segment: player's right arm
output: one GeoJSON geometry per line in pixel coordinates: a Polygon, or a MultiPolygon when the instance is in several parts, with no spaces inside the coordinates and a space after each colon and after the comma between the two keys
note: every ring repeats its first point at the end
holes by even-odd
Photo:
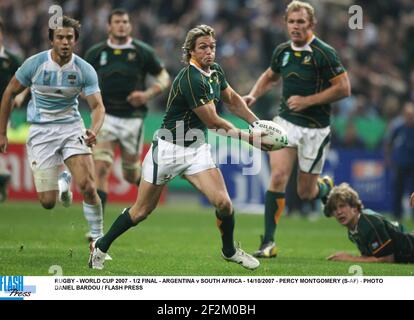
{"type": "Polygon", "coordinates": [[[8,140],[7,139],[7,126],[12,108],[13,104],[14,97],[20,93],[25,90],[26,87],[21,84],[16,78],[17,77],[13,76],[5,90],[1,101],[0,114],[0,153],[4,153],[6,152],[8,140]]]}
{"type": "Polygon", "coordinates": [[[97,141],[96,142],[96,137],[99,131],[103,124],[105,116],[105,108],[103,102],[102,97],[100,92],[97,92],[87,96],[86,97],[87,102],[91,109],[91,117],[92,121],[90,129],[86,129],[86,137],[85,141],[88,146],[91,147],[95,145],[97,141]]]}
{"type": "Polygon", "coordinates": [[[327,256],[327,260],[334,261],[356,262],[369,263],[391,263],[395,262],[395,259],[393,254],[385,256],[380,257],[370,256],[356,256],[349,254],[345,252],[338,252],[328,257],[327,256]]]}
{"type": "Polygon", "coordinates": [[[269,67],[266,71],[264,71],[255,84],[248,95],[244,96],[243,98],[249,107],[253,105],[259,97],[260,97],[269,91],[273,86],[277,85],[278,82],[280,78],[280,74],[276,73],[269,67]]]}
{"type": "MultiPolygon", "coordinates": [[[[218,130],[217,133],[246,141],[247,142],[252,145],[254,142],[259,141],[259,136],[254,136],[254,134],[257,135],[257,133],[248,133],[236,128],[233,124],[222,118],[217,114],[215,105],[213,101],[206,104],[193,109],[192,111],[196,113],[200,120],[206,125],[208,129],[213,129],[218,130]]],[[[271,148],[271,146],[262,143],[260,147],[263,151],[269,151],[271,148]]]]}

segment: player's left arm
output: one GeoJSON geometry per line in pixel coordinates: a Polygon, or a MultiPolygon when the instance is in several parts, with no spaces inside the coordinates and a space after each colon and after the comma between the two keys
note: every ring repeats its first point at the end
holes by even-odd
{"type": "Polygon", "coordinates": [[[250,124],[260,119],[249,109],[246,103],[240,95],[229,86],[228,86],[223,90],[221,92],[221,98],[224,103],[228,104],[228,108],[230,112],[241,118],[250,124]]]}
{"type": "Polygon", "coordinates": [[[12,109],[14,99],[19,93],[23,92],[26,87],[22,84],[20,82],[15,76],[13,76],[6,88],[4,92],[1,100],[0,109],[0,153],[6,152],[8,143],[7,136],[7,126],[10,116],[12,109]]]}
{"type": "Polygon", "coordinates": [[[344,72],[333,78],[329,80],[331,86],[328,88],[318,93],[312,95],[306,96],[291,96],[287,101],[288,106],[291,110],[296,112],[301,111],[313,105],[318,105],[331,103],[338,100],[351,95],[351,87],[348,75],[344,72]]]}
{"type": "Polygon", "coordinates": [[[381,257],[369,256],[356,256],[349,254],[345,252],[339,252],[327,257],[327,260],[334,261],[341,261],[369,263],[391,263],[395,262],[395,259],[393,254],[381,257]]]}
{"type": "Polygon", "coordinates": [[[410,197],[410,204],[411,208],[414,208],[414,192],[413,192],[410,197]]]}
{"type": "Polygon", "coordinates": [[[91,147],[96,144],[96,137],[104,121],[105,113],[105,109],[100,91],[85,97],[92,111],[91,114],[92,123],[91,124],[91,128],[86,130],[86,136],[85,141],[88,146],[91,147]]]}
{"type": "Polygon", "coordinates": [[[146,104],[150,100],[160,94],[169,87],[171,83],[170,76],[166,69],[164,68],[156,75],[154,75],[154,83],[148,88],[144,91],[134,90],[128,95],[127,100],[131,105],[135,107],[139,107],[146,104]]]}

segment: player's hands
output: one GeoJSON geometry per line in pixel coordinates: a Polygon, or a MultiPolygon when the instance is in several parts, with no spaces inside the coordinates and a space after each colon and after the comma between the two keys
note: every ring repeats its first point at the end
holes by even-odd
{"type": "Polygon", "coordinates": [[[258,131],[252,131],[249,135],[249,144],[253,146],[258,147],[263,151],[269,151],[272,149],[272,145],[264,143],[263,142],[261,138],[267,136],[267,133],[263,131],[262,132],[258,131]]]}
{"type": "Polygon", "coordinates": [[[243,99],[246,103],[248,107],[250,107],[255,103],[257,99],[251,95],[246,95],[242,97],[243,99]]]}
{"type": "Polygon", "coordinates": [[[3,134],[0,134],[0,153],[6,153],[7,149],[8,141],[7,136],[3,134]]]}
{"type": "Polygon", "coordinates": [[[305,109],[310,106],[309,102],[308,101],[308,97],[298,96],[292,96],[287,100],[287,104],[290,110],[297,112],[301,111],[305,109]]]}
{"type": "Polygon", "coordinates": [[[351,260],[355,257],[345,252],[338,252],[326,258],[327,260],[334,261],[353,261],[351,260]]]}
{"type": "Polygon", "coordinates": [[[413,209],[414,207],[414,192],[413,192],[410,197],[410,205],[413,209]]]}
{"type": "Polygon", "coordinates": [[[131,104],[132,106],[137,108],[147,103],[149,99],[149,98],[148,94],[144,91],[140,91],[136,90],[130,93],[127,98],[127,102],[131,104]]]}
{"type": "Polygon", "coordinates": [[[93,130],[89,129],[86,129],[84,139],[85,142],[88,147],[92,147],[97,144],[96,138],[96,134],[93,130]]]}

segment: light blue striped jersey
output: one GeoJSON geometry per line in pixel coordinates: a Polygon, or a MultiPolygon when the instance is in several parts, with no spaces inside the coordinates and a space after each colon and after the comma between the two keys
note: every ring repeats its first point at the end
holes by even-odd
{"type": "Polygon", "coordinates": [[[71,123],[80,121],[81,117],[78,108],[78,96],[83,91],[86,97],[100,91],[96,72],[91,65],[81,58],[74,54],[69,62],[61,67],[51,58],[51,49],[35,55],[27,59],[17,71],[15,75],[17,79],[23,86],[31,88],[31,99],[28,105],[27,112],[27,121],[30,123],[42,124],[51,123],[71,123]]]}

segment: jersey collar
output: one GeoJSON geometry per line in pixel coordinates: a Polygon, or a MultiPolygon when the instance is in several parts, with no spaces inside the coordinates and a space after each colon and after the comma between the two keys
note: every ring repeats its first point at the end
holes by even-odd
{"type": "Polygon", "coordinates": [[[361,217],[361,213],[358,214],[357,222],[354,229],[352,230],[350,230],[351,235],[354,235],[358,233],[358,225],[361,217]]]}
{"type": "Polygon", "coordinates": [[[76,54],[72,53],[72,56],[70,60],[70,61],[62,66],[61,66],[55,61],[53,59],[51,55],[52,50],[51,48],[48,52],[48,57],[49,61],[50,61],[55,64],[61,69],[67,68],[68,67],[72,65],[74,61],[75,57],[75,55],[76,54]]]}
{"type": "Polygon", "coordinates": [[[3,45],[0,49],[0,57],[6,58],[7,56],[6,55],[4,46],[3,45]]]}
{"type": "Polygon", "coordinates": [[[300,47],[295,46],[293,42],[291,42],[291,48],[295,51],[308,51],[313,52],[313,51],[310,45],[315,38],[315,36],[313,33],[311,37],[310,38],[310,39],[304,46],[300,47]]]}
{"type": "Polygon", "coordinates": [[[132,49],[134,48],[132,44],[132,39],[130,36],[129,38],[125,44],[119,45],[112,43],[110,39],[108,37],[107,42],[107,44],[110,48],[115,49],[132,49]]]}
{"type": "Polygon", "coordinates": [[[197,62],[193,59],[191,59],[189,64],[196,68],[198,70],[204,75],[208,77],[209,77],[216,71],[210,69],[210,72],[207,72],[203,70],[197,62]]]}

